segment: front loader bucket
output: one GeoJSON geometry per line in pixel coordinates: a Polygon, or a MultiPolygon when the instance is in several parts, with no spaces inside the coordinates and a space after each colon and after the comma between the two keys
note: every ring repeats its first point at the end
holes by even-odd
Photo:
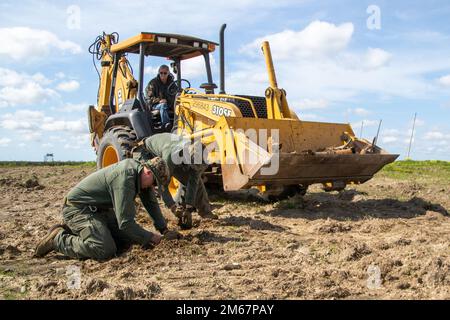
{"type": "Polygon", "coordinates": [[[221,156],[221,165],[224,189],[230,191],[253,186],[274,185],[278,186],[299,184],[306,185],[317,183],[345,185],[351,183],[362,183],[368,180],[385,165],[395,160],[399,156],[390,154],[378,147],[368,144],[371,151],[367,148],[362,151],[356,148],[344,148],[346,137],[353,136],[353,132],[349,124],[342,124],[311,122],[287,119],[222,118],[217,123],[214,129],[215,136],[221,156]]]}
{"type": "Polygon", "coordinates": [[[249,178],[246,186],[269,184],[283,185],[300,184],[307,185],[315,183],[332,183],[341,182],[346,184],[355,183],[362,183],[372,178],[374,174],[387,164],[393,162],[397,157],[397,155],[383,154],[369,154],[361,155],[357,154],[343,155],[305,155],[280,153],[279,158],[279,169],[277,173],[273,175],[262,174],[260,170],[255,174],[249,178]]]}

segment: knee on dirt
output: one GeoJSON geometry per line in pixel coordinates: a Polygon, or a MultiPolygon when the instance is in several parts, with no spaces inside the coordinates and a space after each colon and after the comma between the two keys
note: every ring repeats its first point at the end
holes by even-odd
{"type": "Polygon", "coordinates": [[[87,243],[88,247],[88,253],[90,257],[91,258],[97,260],[107,260],[114,257],[116,255],[117,249],[117,248],[114,242],[102,243],[95,243],[89,242],[91,243],[87,243]]]}

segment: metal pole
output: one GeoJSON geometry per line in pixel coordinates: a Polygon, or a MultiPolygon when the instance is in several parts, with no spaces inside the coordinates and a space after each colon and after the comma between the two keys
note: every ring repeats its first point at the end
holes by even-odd
{"type": "MultiPolygon", "coordinates": [[[[116,106],[114,105],[115,91],[117,75],[117,73],[119,62],[118,63],[120,56],[118,53],[114,54],[114,62],[112,78],[111,83],[110,93],[109,102],[109,106],[111,114],[115,114],[116,112],[116,106]]],[[[117,103],[119,102],[115,101],[117,105],[117,103]]]]}
{"type": "Polygon", "coordinates": [[[360,135],[361,139],[362,138],[364,123],[364,119],[361,124],[360,135]]]}
{"type": "MultiPolygon", "coordinates": [[[[224,40],[224,32],[227,24],[223,24],[220,30],[220,90],[219,94],[225,94],[225,50],[224,45],[225,47],[224,40]]],[[[209,82],[212,83],[212,81],[209,82]]]]}
{"type": "Polygon", "coordinates": [[[264,41],[262,45],[262,49],[264,53],[266,64],[267,70],[269,75],[269,79],[270,87],[274,89],[278,87],[274,68],[273,61],[270,48],[269,42],[265,41],[264,41]]]}
{"type": "Polygon", "coordinates": [[[138,99],[140,102],[141,106],[141,110],[143,110],[145,106],[144,95],[143,97],[144,83],[144,74],[145,54],[146,44],[141,42],[140,47],[139,68],[139,72],[138,93],[138,99]]]}
{"type": "Polygon", "coordinates": [[[414,135],[415,125],[417,113],[415,113],[413,122],[413,126],[410,139],[408,150],[407,157],[407,159],[410,159],[410,154],[412,143],[413,137],[414,135]]]}
{"type": "Polygon", "coordinates": [[[379,125],[378,127],[377,134],[375,138],[375,144],[377,143],[378,139],[381,126],[382,122],[382,119],[380,119],[379,125]]]}

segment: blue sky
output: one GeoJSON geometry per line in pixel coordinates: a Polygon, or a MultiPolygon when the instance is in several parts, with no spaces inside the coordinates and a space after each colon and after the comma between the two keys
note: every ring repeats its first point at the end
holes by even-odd
{"type": "MultiPolygon", "coordinates": [[[[376,132],[379,120],[383,120],[379,144],[388,151],[406,156],[414,112],[418,113],[411,158],[450,160],[450,27],[448,20],[450,5],[449,1],[328,1],[298,0],[265,1],[247,0],[211,1],[95,1],[2,1],[0,5],[0,141],[0,160],[42,160],[45,153],[54,153],[56,160],[95,160],[96,156],[90,145],[86,115],[87,105],[96,103],[98,80],[87,49],[96,36],[104,32],[118,32],[123,40],[142,31],[181,33],[217,41],[221,23],[227,23],[226,38],[226,81],[228,93],[262,95],[268,85],[264,62],[259,46],[263,40],[270,40],[279,86],[286,89],[290,106],[296,110],[301,119],[330,122],[350,122],[358,136],[364,121],[363,137],[372,140],[376,132]],[[379,20],[375,19],[373,8],[380,11],[379,20]]],[[[196,87],[205,80],[201,61],[192,60],[184,67],[185,75],[196,87]]],[[[162,59],[148,58],[145,81],[151,80],[162,59]]],[[[215,80],[218,85],[218,50],[212,57],[215,80]]],[[[136,60],[131,60],[137,70],[136,60]]]]}

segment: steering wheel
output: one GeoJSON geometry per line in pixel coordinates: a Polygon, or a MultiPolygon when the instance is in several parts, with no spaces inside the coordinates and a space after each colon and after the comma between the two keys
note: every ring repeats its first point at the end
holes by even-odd
{"type": "MultiPolygon", "coordinates": [[[[170,96],[174,96],[180,91],[178,87],[177,81],[174,81],[168,86],[167,91],[170,96]]],[[[189,81],[185,79],[182,79],[180,80],[181,84],[181,90],[184,90],[191,87],[191,83],[189,81]],[[183,82],[186,82],[187,86],[183,87],[183,82]]]]}

